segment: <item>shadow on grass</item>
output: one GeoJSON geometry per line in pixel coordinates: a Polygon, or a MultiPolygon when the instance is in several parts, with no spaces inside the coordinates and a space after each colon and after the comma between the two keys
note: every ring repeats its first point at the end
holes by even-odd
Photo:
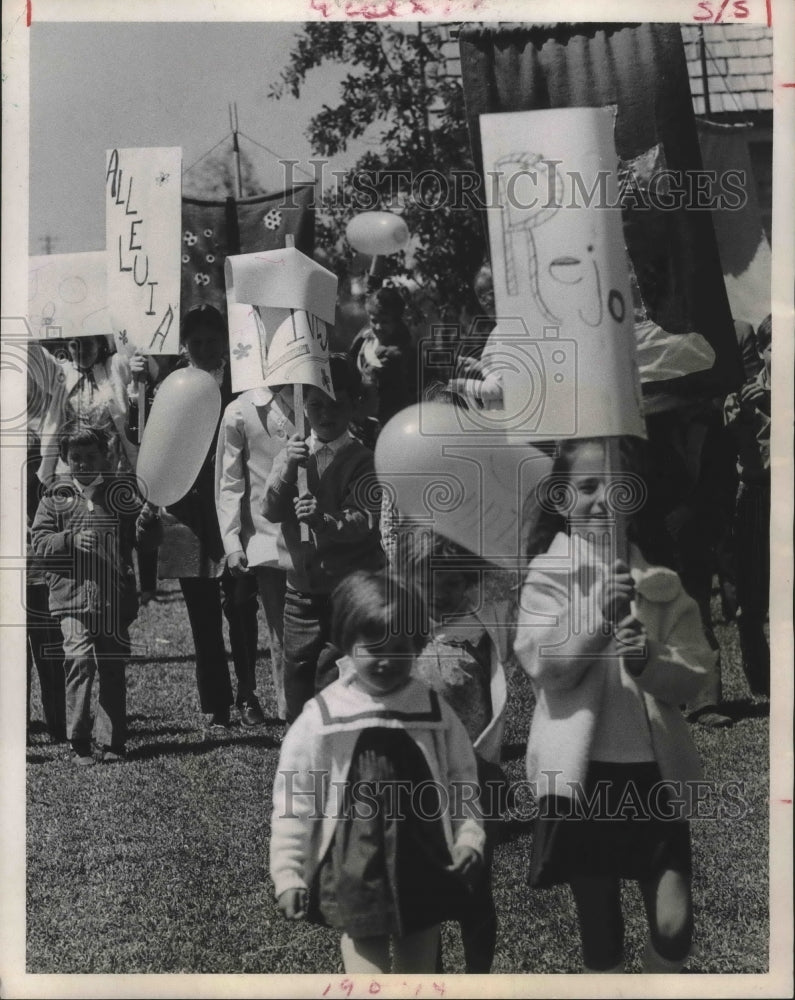
{"type": "Polygon", "coordinates": [[[770,713],[770,705],[768,701],[756,702],[746,698],[721,703],[720,710],[735,722],[747,719],[768,718],[770,713]]]}
{"type": "MultiPolygon", "coordinates": [[[[196,659],[195,654],[167,654],[156,656],[145,652],[139,653],[134,652],[127,659],[128,664],[134,664],[138,666],[145,664],[156,665],[166,663],[180,664],[185,663],[194,663],[196,659]]],[[[270,651],[266,648],[261,648],[257,650],[257,656],[270,661],[270,651]]],[[[140,648],[148,649],[143,643],[134,643],[133,650],[140,648]]]]}
{"type": "Polygon", "coordinates": [[[252,735],[241,737],[208,740],[198,743],[186,743],[171,741],[164,741],[130,749],[127,754],[128,761],[142,761],[164,756],[190,756],[199,757],[224,747],[245,745],[261,747],[265,749],[278,749],[281,743],[269,736],[264,735],[260,736],[252,735]]]}

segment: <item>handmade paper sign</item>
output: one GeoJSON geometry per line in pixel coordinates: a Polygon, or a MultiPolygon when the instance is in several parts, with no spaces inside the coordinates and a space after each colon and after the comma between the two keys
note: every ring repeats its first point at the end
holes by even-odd
{"type": "Polygon", "coordinates": [[[113,331],[107,303],[106,255],[104,251],[36,256],[29,258],[28,303],[28,317],[33,337],[38,339],[57,338],[69,339],[77,337],[108,335],[113,331]]]}
{"type": "Polygon", "coordinates": [[[632,304],[617,189],[617,158],[614,146],[611,110],[577,108],[481,115],[480,121],[485,175],[495,184],[488,213],[497,324],[482,355],[503,382],[504,409],[483,411],[477,421],[512,433],[538,438],[578,437],[627,434],[645,437],[635,350],[632,304]]]}
{"type": "Polygon", "coordinates": [[[328,363],[328,326],[334,323],[337,278],[333,273],[322,267],[294,247],[257,253],[226,257],[225,270],[229,316],[231,373],[233,390],[237,392],[263,385],[302,384],[317,386],[333,396],[328,363]]]}
{"type": "Polygon", "coordinates": [[[181,148],[136,148],[107,151],[106,178],[106,218],[107,286],[115,337],[120,348],[136,347],[146,354],[177,354],[179,350],[179,322],[181,263],[181,148]]]}

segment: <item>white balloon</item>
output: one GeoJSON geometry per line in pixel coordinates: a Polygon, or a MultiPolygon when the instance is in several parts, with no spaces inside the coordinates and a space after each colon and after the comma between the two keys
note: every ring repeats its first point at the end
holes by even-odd
{"type": "Polygon", "coordinates": [[[210,447],[220,413],[221,399],[219,388],[213,376],[207,372],[191,367],[175,371],[164,380],[156,395],[144,431],[136,467],[136,473],[143,496],[157,506],[169,506],[187,494],[197,477],[210,447]]]}
{"type": "Polygon", "coordinates": [[[375,465],[379,482],[388,490],[401,514],[417,519],[490,562],[515,567],[523,552],[525,534],[530,525],[525,521],[526,502],[551,470],[552,460],[526,442],[515,442],[500,432],[479,432],[465,418],[466,412],[442,403],[422,403],[406,408],[389,420],[376,440],[375,465]]]}
{"type": "Polygon", "coordinates": [[[410,235],[407,225],[401,217],[389,212],[367,212],[359,214],[350,220],[346,228],[346,237],[351,246],[358,251],[371,255],[387,255],[401,250],[407,243],[410,235]]]}

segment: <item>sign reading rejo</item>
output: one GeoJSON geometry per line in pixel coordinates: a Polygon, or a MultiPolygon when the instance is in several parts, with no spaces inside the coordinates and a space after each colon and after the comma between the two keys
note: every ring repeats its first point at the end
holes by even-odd
{"type": "Polygon", "coordinates": [[[482,355],[493,371],[502,373],[504,410],[484,411],[483,424],[498,425],[510,433],[545,438],[633,435],[644,438],[628,267],[617,190],[617,157],[613,140],[612,112],[602,108],[561,109],[480,115],[484,171],[498,185],[499,197],[487,211],[498,323],[482,355]]]}
{"type": "Polygon", "coordinates": [[[108,269],[108,296],[118,348],[128,351],[137,347],[146,354],[177,354],[179,349],[179,323],[181,247],[181,148],[114,149],[107,152],[106,177],[106,246],[108,269]]]}

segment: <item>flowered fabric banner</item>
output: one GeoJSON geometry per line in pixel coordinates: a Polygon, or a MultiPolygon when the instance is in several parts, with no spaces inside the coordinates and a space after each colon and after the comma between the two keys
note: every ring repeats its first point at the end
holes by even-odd
{"type": "Polygon", "coordinates": [[[308,183],[279,193],[241,200],[210,201],[188,198],[182,199],[182,313],[206,302],[226,312],[226,292],[224,280],[224,261],[227,255],[284,248],[286,235],[293,235],[297,248],[308,254],[312,253],[314,238],[314,183],[308,183]]]}

